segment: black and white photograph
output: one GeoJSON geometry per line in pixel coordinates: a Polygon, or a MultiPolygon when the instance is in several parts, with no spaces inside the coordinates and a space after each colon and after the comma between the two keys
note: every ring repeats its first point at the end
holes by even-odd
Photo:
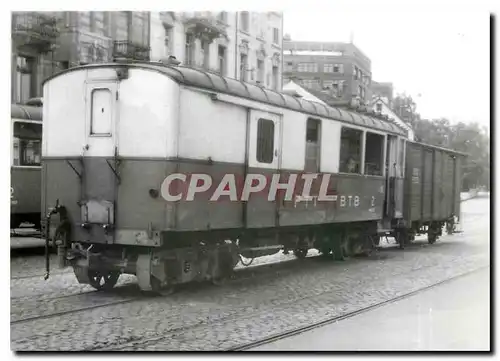
{"type": "Polygon", "coordinates": [[[110,2],[101,4],[33,3],[6,12],[6,47],[11,50],[10,64],[5,60],[6,79],[10,79],[10,122],[5,122],[3,160],[10,165],[10,227],[10,308],[10,353],[16,355],[36,351],[63,352],[85,351],[227,352],[327,352],[493,352],[493,227],[491,145],[494,116],[492,109],[494,15],[485,3],[379,2],[313,1],[303,4],[289,2],[153,3],[110,2]]]}

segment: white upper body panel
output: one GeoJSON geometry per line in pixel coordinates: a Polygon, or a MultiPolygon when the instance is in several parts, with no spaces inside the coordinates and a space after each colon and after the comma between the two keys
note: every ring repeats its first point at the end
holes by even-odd
{"type": "MultiPolygon", "coordinates": [[[[44,86],[44,104],[43,157],[98,156],[112,157],[116,151],[118,156],[128,158],[165,158],[178,157],[182,159],[209,160],[217,162],[244,164],[246,159],[252,167],[303,171],[305,166],[307,121],[310,117],[320,121],[320,172],[335,173],[339,171],[340,136],[342,127],[352,128],[384,134],[327,118],[322,118],[237,96],[226,94],[216,94],[200,89],[180,85],[167,76],[156,71],[142,68],[129,68],[128,77],[119,81],[115,67],[75,69],[48,81],[44,86]],[[266,164],[257,161],[257,123],[260,118],[274,121],[273,161],[266,164]]],[[[391,159],[398,154],[390,154],[391,159]]]]}
{"type": "Polygon", "coordinates": [[[168,77],[153,71],[132,69],[129,72],[129,79],[122,81],[119,88],[119,122],[118,131],[119,155],[123,157],[146,157],[159,158],[172,157],[176,155],[177,121],[179,114],[179,85],[168,77]]]}
{"type": "Polygon", "coordinates": [[[228,103],[212,101],[208,94],[191,90],[186,88],[181,88],[181,94],[178,141],[179,139],[178,157],[183,158],[206,160],[210,159],[215,162],[226,162],[243,164],[245,160],[245,149],[247,112],[244,107],[228,103]]]}
{"type": "Polygon", "coordinates": [[[43,116],[42,153],[42,157],[62,157],[81,156],[86,142],[85,136],[86,132],[86,125],[85,121],[86,105],[85,99],[87,70],[69,72],[63,76],[56,77],[44,84],[43,90],[44,96],[43,116]]]}
{"type": "Polygon", "coordinates": [[[130,69],[128,78],[118,81],[116,71],[111,68],[74,70],[48,81],[44,86],[44,94],[45,102],[43,110],[44,127],[43,132],[43,157],[99,156],[114,156],[116,147],[117,154],[122,157],[162,158],[176,155],[176,127],[179,110],[179,85],[171,79],[156,72],[142,69],[130,69]]]}

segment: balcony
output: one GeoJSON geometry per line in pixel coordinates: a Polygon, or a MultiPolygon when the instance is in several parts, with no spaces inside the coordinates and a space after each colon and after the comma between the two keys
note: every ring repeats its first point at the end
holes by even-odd
{"type": "Polygon", "coordinates": [[[200,63],[193,60],[191,60],[180,64],[183,66],[189,67],[212,73],[219,75],[223,75],[220,69],[215,67],[213,67],[201,64],[200,63]]]}
{"type": "Polygon", "coordinates": [[[142,45],[135,44],[129,41],[113,41],[113,58],[116,59],[120,58],[124,59],[144,61],[149,61],[150,55],[150,48],[142,45]]]}
{"type": "Polygon", "coordinates": [[[13,13],[12,20],[12,38],[18,47],[29,47],[41,53],[49,52],[55,48],[56,42],[59,35],[59,30],[57,27],[57,21],[55,18],[42,14],[30,12],[24,12],[22,13],[13,13]]]}
{"type": "Polygon", "coordinates": [[[220,37],[227,37],[225,26],[218,22],[216,18],[208,12],[195,12],[186,16],[184,22],[185,28],[187,33],[193,34],[196,38],[207,41],[210,43],[214,40],[220,37]]]}

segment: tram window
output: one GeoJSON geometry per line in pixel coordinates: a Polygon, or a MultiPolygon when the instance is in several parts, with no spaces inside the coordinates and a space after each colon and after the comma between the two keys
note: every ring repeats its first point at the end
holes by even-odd
{"type": "Polygon", "coordinates": [[[399,150],[399,161],[400,177],[404,177],[405,156],[405,141],[404,139],[400,139],[399,150]]]}
{"type": "Polygon", "coordinates": [[[13,165],[18,166],[41,166],[41,150],[42,128],[41,124],[18,122],[14,122],[13,155],[13,165]]]}
{"type": "Polygon", "coordinates": [[[273,152],[274,154],[274,121],[262,118],[258,120],[257,129],[257,153],[256,157],[258,162],[263,163],[267,163],[269,164],[273,162],[274,157],[273,152]]]}
{"type": "Polygon", "coordinates": [[[305,171],[312,172],[319,172],[320,146],[320,120],[311,118],[307,119],[306,138],[305,161],[305,171]]]}
{"type": "Polygon", "coordinates": [[[368,175],[383,176],[383,164],[384,136],[382,135],[368,132],[366,133],[365,152],[365,174],[368,175]]]}
{"type": "Polygon", "coordinates": [[[355,173],[359,174],[361,170],[361,153],[362,135],[362,131],[355,129],[350,128],[342,127],[341,134],[341,139],[340,160],[339,171],[343,173],[355,173]]]}

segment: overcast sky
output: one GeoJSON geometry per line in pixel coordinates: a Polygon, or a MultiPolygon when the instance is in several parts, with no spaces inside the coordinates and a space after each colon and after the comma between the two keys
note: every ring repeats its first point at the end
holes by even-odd
{"type": "Polygon", "coordinates": [[[454,122],[476,122],[489,127],[490,45],[489,14],[485,12],[447,12],[433,13],[428,11],[412,12],[322,12],[311,6],[311,12],[288,10],[284,13],[284,33],[290,34],[293,40],[330,41],[349,41],[352,32],[355,45],[371,59],[373,80],[383,82],[393,82],[396,93],[405,91],[417,101],[417,111],[425,118],[445,117],[454,122]]]}

